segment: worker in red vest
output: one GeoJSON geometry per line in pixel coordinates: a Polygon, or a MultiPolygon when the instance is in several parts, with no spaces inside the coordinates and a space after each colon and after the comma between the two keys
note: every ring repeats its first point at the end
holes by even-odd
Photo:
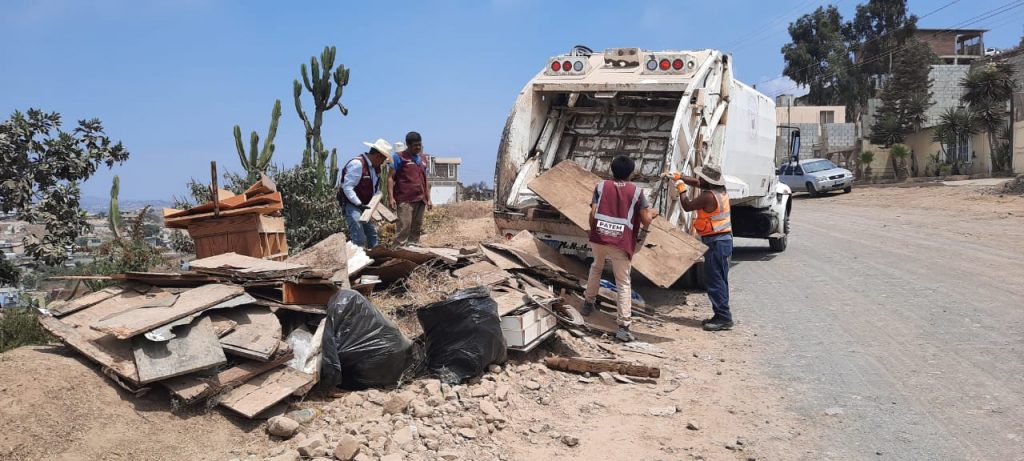
{"type": "Polygon", "coordinates": [[[379,139],[373,143],[363,143],[370,149],[365,153],[348,161],[342,171],[342,183],[337,192],[337,197],[347,224],[349,240],[359,246],[366,248],[372,248],[378,245],[378,235],[376,226],[372,220],[364,223],[360,221],[360,217],[374,195],[380,192],[380,187],[378,174],[381,166],[390,156],[392,147],[385,139],[379,139]]]}
{"type": "Polygon", "coordinates": [[[427,177],[427,160],[422,153],[423,147],[421,135],[416,132],[409,132],[406,136],[405,141],[407,149],[392,155],[392,173],[388,179],[389,205],[397,211],[399,221],[395,245],[418,244],[422,233],[422,226],[425,210],[430,209],[433,205],[430,198],[430,187],[427,177]]]}
{"type": "Polygon", "coordinates": [[[729,304],[729,290],[728,283],[729,259],[733,250],[733,243],[731,223],[731,209],[723,175],[719,167],[714,165],[706,165],[695,168],[694,173],[696,177],[683,176],[678,173],[671,174],[675,180],[682,208],[686,211],[696,211],[695,229],[708,249],[704,256],[704,266],[706,290],[712,305],[714,316],[703,321],[703,329],[709,331],[729,330],[734,327],[729,304]],[[685,194],[688,186],[699,187],[702,191],[691,199],[685,194]]]}
{"type": "Polygon", "coordinates": [[[621,154],[611,161],[613,179],[601,181],[595,188],[591,206],[589,240],[594,257],[590,270],[582,313],[587,316],[592,315],[606,259],[611,259],[617,293],[618,327],[615,338],[624,342],[634,341],[635,337],[630,332],[632,296],[631,283],[631,260],[641,235],[657,215],[657,211],[650,207],[641,188],[629,180],[635,169],[634,160],[621,154]]]}

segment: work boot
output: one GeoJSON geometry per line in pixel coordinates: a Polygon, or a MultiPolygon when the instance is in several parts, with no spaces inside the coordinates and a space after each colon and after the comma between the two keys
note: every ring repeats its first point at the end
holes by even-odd
{"type": "Polygon", "coordinates": [[[734,325],[732,321],[723,319],[716,320],[712,319],[712,320],[707,322],[703,324],[703,329],[706,331],[719,331],[730,330],[734,325]]]}
{"type": "Polygon", "coordinates": [[[702,320],[701,323],[703,325],[714,322],[717,323],[721,321],[721,317],[716,314],[709,318],[702,320]]]}
{"type": "Polygon", "coordinates": [[[595,305],[594,302],[590,301],[585,301],[581,309],[581,314],[584,316],[591,316],[595,309],[595,305]]]}
{"type": "Polygon", "coordinates": [[[615,339],[624,342],[632,342],[637,339],[630,333],[629,327],[625,326],[619,326],[619,327],[615,335],[615,339]]]}

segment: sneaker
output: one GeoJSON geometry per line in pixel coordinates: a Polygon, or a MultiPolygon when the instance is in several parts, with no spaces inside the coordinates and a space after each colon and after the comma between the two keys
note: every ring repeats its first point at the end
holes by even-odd
{"type": "Polygon", "coordinates": [[[703,325],[714,322],[716,322],[716,323],[721,321],[721,317],[717,315],[713,315],[712,317],[702,320],[701,323],[703,325]]]}
{"type": "Polygon", "coordinates": [[[617,331],[615,335],[615,339],[624,342],[631,342],[636,340],[635,336],[630,332],[629,327],[620,326],[617,331]]]}
{"type": "Polygon", "coordinates": [[[702,326],[705,331],[719,331],[730,330],[734,325],[732,321],[728,320],[720,320],[716,321],[709,321],[702,326]]]}
{"type": "Polygon", "coordinates": [[[581,314],[584,316],[589,316],[595,311],[595,306],[594,302],[586,301],[583,305],[581,309],[581,314]]]}

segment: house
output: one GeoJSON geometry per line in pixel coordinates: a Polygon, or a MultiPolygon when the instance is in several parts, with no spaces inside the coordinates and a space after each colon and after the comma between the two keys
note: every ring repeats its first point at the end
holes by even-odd
{"type": "Polygon", "coordinates": [[[436,205],[454,203],[460,201],[461,185],[459,182],[459,167],[461,163],[461,157],[440,157],[430,156],[429,160],[428,177],[431,189],[430,194],[431,201],[436,205]]]}
{"type": "MultiPolygon", "coordinates": [[[[856,144],[856,132],[854,124],[846,122],[845,106],[816,106],[800,105],[793,95],[779,95],[776,99],[776,122],[779,127],[776,148],[776,156],[777,164],[784,162],[789,155],[789,132],[794,128],[799,129],[801,136],[799,158],[818,158],[831,157],[835,154],[852,152],[856,144]]],[[[838,163],[844,163],[845,155],[838,163]]]]}
{"type": "Polygon", "coordinates": [[[0,287],[0,308],[6,308],[19,307],[21,304],[20,296],[23,290],[13,287],[0,287]]]}
{"type": "Polygon", "coordinates": [[[927,44],[933,53],[937,55],[944,65],[953,65],[970,64],[974,61],[985,57],[984,35],[988,30],[980,29],[918,29],[913,34],[914,38],[927,44]]]}

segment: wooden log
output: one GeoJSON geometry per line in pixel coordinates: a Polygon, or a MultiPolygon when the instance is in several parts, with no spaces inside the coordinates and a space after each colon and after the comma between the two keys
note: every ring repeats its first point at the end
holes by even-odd
{"type": "Polygon", "coordinates": [[[219,217],[220,211],[218,192],[219,188],[218,187],[217,172],[216,161],[211,161],[211,187],[210,191],[214,208],[213,212],[215,217],[219,217]]]}
{"type": "Polygon", "coordinates": [[[556,357],[547,357],[544,362],[549,368],[563,371],[599,373],[602,372],[609,372],[632,376],[647,378],[660,378],[660,369],[656,367],[631,363],[622,361],[598,359],[591,359],[576,357],[556,357]]]}

